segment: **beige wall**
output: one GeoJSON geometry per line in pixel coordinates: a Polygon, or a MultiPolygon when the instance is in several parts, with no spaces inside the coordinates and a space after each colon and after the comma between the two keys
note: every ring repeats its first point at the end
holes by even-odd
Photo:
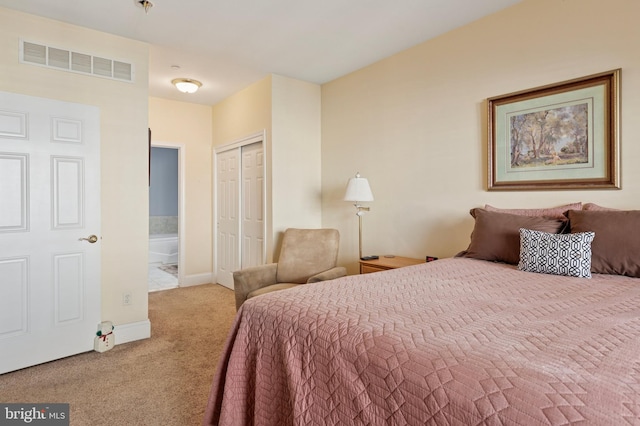
{"type": "Polygon", "coordinates": [[[320,109],[321,93],[318,85],[276,75],[271,75],[213,106],[213,142],[214,148],[234,142],[251,135],[264,131],[266,136],[265,147],[266,165],[267,231],[266,240],[268,262],[277,257],[280,233],[288,227],[321,227],[320,109]]]}
{"type": "Polygon", "coordinates": [[[305,228],[313,228],[321,226],[321,116],[321,90],[319,85],[280,76],[273,75],[272,133],[271,162],[272,166],[273,226],[274,232],[282,232],[290,227],[305,228]]]}
{"type": "Polygon", "coordinates": [[[271,139],[271,113],[272,77],[268,76],[213,106],[213,143],[214,147],[230,143],[252,134],[266,130],[267,134],[267,139],[271,139]]]}
{"type": "Polygon", "coordinates": [[[148,186],[147,159],[148,45],[143,43],[0,8],[0,90],[72,102],[94,105],[100,108],[101,165],[102,271],[102,318],[120,325],[147,321],[148,186]],[[21,37],[32,41],[130,62],[135,65],[136,79],[134,84],[115,81],[19,63],[19,41],[21,37]],[[124,292],[132,293],[132,305],[123,306],[122,297],[124,292]]]}
{"type": "Polygon", "coordinates": [[[358,229],[353,206],[341,201],[347,179],[357,171],[369,179],[375,197],[370,212],[364,216],[364,254],[393,254],[417,257],[428,255],[450,256],[467,247],[473,224],[469,209],[486,203],[501,207],[548,207],[576,201],[595,202],[612,207],[639,208],[640,190],[640,145],[634,141],[640,133],[640,100],[636,95],[640,87],[640,57],[637,53],[640,36],[640,28],[635,21],[640,14],[640,2],[633,0],[526,0],[521,3],[324,85],[322,89],[322,164],[323,226],[337,227],[342,234],[341,263],[348,265],[351,273],[356,271],[358,229]],[[486,192],[487,139],[486,134],[486,98],[588,75],[622,67],[621,150],[622,190],[486,192]]]}
{"type": "Polygon", "coordinates": [[[184,261],[182,267],[186,284],[199,284],[211,282],[212,265],[211,258],[212,248],[212,187],[211,183],[212,159],[212,108],[208,106],[174,101],[151,97],[149,101],[149,125],[152,130],[152,143],[169,143],[183,146],[183,153],[186,166],[183,172],[185,178],[183,184],[184,190],[182,202],[184,206],[185,214],[184,222],[185,228],[182,235],[185,251],[181,257],[184,261]]]}

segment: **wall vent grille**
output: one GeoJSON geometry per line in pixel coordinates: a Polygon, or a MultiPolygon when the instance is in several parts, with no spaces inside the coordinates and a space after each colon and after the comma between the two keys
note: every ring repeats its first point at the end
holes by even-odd
{"type": "Polygon", "coordinates": [[[121,81],[130,82],[134,82],[134,68],[132,64],[112,59],[105,58],[44,45],[37,43],[21,40],[20,49],[20,62],[42,66],[55,69],[73,72],[121,81]]]}

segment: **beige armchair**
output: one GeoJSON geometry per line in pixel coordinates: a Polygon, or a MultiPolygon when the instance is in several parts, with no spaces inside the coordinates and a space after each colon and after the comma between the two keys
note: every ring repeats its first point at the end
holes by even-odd
{"type": "Polygon", "coordinates": [[[346,275],[346,267],[336,267],[339,244],[339,232],[335,229],[298,229],[290,228],[285,231],[283,239],[278,263],[274,263],[247,268],[233,272],[236,306],[238,310],[244,301],[250,298],[274,291],[291,288],[299,285],[334,279],[346,275]]]}

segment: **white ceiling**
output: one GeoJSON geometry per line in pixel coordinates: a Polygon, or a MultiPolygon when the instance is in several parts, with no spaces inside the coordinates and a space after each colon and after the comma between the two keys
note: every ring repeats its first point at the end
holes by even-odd
{"type": "Polygon", "coordinates": [[[149,91],[151,96],[211,105],[272,73],[322,84],[446,32],[521,1],[517,0],[323,0],[315,2],[308,0],[152,0],[154,6],[147,15],[135,0],[0,0],[0,6],[18,10],[150,43],[150,62],[149,91]],[[202,82],[203,86],[195,95],[180,94],[169,82],[176,77],[194,78],[202,82]],[[172,69],[171,65],[178,65],[180,69],[172,69]]]}

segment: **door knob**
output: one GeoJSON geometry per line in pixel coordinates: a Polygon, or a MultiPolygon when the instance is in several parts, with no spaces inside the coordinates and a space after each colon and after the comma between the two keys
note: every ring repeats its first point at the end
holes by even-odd
{"type": "Polygon", "coordinates": [[[98,241],[98,237],[95,235],[91,235],[87,238],[79,238],[79,241],[87,241],[92,244],[97,242],[98,241]]]}

